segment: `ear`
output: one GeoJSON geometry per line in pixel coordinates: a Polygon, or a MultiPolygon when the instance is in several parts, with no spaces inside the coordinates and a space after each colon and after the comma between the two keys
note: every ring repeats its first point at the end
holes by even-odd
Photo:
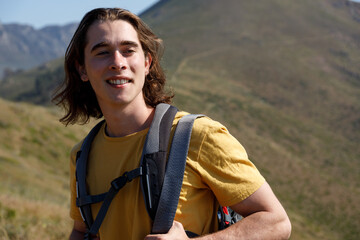
{"type": "Polygon", "coordinates": [[[82,81],[85,82],[89,80],[87,75],[85,67],[77,63],[76,66],[76,68],[79,74],[82,81]]]}
{"type": "Polygon", "coordinates": [[[148,75],[149,73],[150,68],[152,61],[152,57],[150,53],[146,53],[148,54],[145,56],[145,74],[148,75]]]}

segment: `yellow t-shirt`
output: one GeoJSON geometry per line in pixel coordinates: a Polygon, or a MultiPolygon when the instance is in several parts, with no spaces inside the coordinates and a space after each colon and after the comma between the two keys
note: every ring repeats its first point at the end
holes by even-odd
{"type": "MultiPolygon", "coordinates": [[[[235,204],[247,198],[259,188],[265,181],[256,168],[248,159],[247,153],[240,143],[232,136],[223,125],[206,117],[195,120],[187,158],[184,178],[175,219],[183,224],[185,229],[200,235],[217,231],[217,210],[219,205],[228,206],[235,204]]],[[[112,180],[122,175],[125,171],[129,171],[139,167],[140,160],[143,147],[148,129],[124,137],[114,138],[108,137],[105,133],[105,123],[95,138],[89,155],[87,179],[90,194],[100,194],[108,191],[112,180]]],[[[138,178],[127,184],[117,193],[111,204],[99,231],[100,239],[128,239],[139,240],[144,238],[151,230],[152,223],[146,209],[140,185],[140,179],[138,178]]],[[[73,219],[83,221],[76,205],[76,194],[75,171],[76,152],[80,149],[81,142],[72,149],[70,168],[71,194],[71,204],[70,215],[73,219]]],[[[102,203],[92,204],[93,218],[98,212],[102,203]]],[[[174,121],[172,134],[178,119],[188,113],[178,112],[174,121]]]]}

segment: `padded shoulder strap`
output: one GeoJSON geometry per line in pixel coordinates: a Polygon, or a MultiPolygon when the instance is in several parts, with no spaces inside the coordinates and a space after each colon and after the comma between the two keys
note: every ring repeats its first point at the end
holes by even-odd
{"type": "Polygon", "coordinates": [[[171,227],[174,219],[178,203],[186,162],[193,124],[196,118],[204,116],[202,115],[192,115],[187,115],[181,118],[177,125],[172,143],[163,185],[157,210],[152,229],[152,233],[167,233],[171,227]]]}
{"type": "Polygon", "coordinates": [[[177,108],[167,104],[159,104],[156,108],[154,118],[152,122],[144,144],[140,166],[142,166],[145,170],[146,174],[144,174],[141,180],[141,187],[144,199],[149,216],[154,219],[165,173],[168,145],[173,121],[177,112],[177,108]]]}
{"type": "Polygon", "coordinates": [[[174,114],[171,120],[171,123],[168,121],[171,125],[173,120],[173,119],[177,111],[178,110],[174,107],[168,104],[160,103],[162,104],[157,105],[155,110],[155,114],[153,119],[148,133],[145,142],[143,150],[143,155],[145,154],[157,152],[159,151],[160,134],[159,136],[161,125],[165,120],[167,113],[172,110],[171,109],[175,110],[174,114]]]}

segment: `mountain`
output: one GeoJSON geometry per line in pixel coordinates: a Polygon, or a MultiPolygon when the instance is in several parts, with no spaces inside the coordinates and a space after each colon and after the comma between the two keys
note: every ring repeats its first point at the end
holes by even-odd
{"type": "Polygon", "coordinates": [[[64,55],[67,46],[78,24],[69,24],[62,26],[48,26],[40,29],[36,29],[29,25],[9,24],[0,24],[0,77],[6,68],[8,74],[18,69],[28,69],[64,55]]]}
{"type": "MultiPolygon", "coordinates": [[[[292,239],[357,239],[360,234],[359,214],[360,188],[360,84],[360,38],[359,3],[342,0],[304,1],[268,0],[249,1],[227,0],[220,1],[212,0],[182,1],[162,0],[140,15],[163,39],[166,47],[163,63],[167,73],[169,84],[176,93],[175,104],[181,109],[195,113],[203,113],[225,124],[233,135],[245,146],[250,157],[264,175],[287,210],[293,225],[292,239]]],[[[49,99],[49,90],[38,91],[45,94],[43,98],[34,93],[46,82],[47,86],[54,85],[61,73],[61,59],[41,67],[9,76],[0,83],[0,96],[8,95],[10,99],[38,103],[38,98],[49,99]]]]}
{"type": "Polygon", "coordinates": [[[360,209],[357,205],[360,199],[360,151],[359,147],[360,137],[360,39],[359,4],[337,0],[315,1],[308,0],[291,2],[283,0],[238,1],[234,0],[218,1],[214,0],[184,1],[179,2],[170,0],[161,2],[141,16],[164,38],[167,54],[163,57],[171,85],[176,91],[176,105],[193,112],[202,112],[225,123],[233,134],[244,144],[252,159],[264,174],[288,210],[294,226],[293,239],[356,239],[360,235],[358,218],[360,209]]]}
{"type": "Polygon", "coordinates": [[[0,83],[0,97],[8,99],[15,101],[23,101],[41,105],[50,105],[51,98],[53,91],[60,82],[64,79],[65,75],[63,67],[63,58],[59,58],[48,62],[38,66],[38,67],[27,70],[19,70],[7,75],[0,83]]]}

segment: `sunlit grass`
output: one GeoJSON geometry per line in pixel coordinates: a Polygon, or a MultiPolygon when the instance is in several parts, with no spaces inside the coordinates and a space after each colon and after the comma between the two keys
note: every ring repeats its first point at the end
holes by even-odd
{"type": "Polygon", "coordinates": [[[51,239],[66,239],[70,231],[72,224],[69,215],[69,179],[68,175],[69,153],[73,145],[85,136],[89,127],[64,127],[58,122],[59,112],[53,110],[22,103],[12,103],[0,99],[0,120],[1,124],[0,139],[0,239],[51,239]]]}

